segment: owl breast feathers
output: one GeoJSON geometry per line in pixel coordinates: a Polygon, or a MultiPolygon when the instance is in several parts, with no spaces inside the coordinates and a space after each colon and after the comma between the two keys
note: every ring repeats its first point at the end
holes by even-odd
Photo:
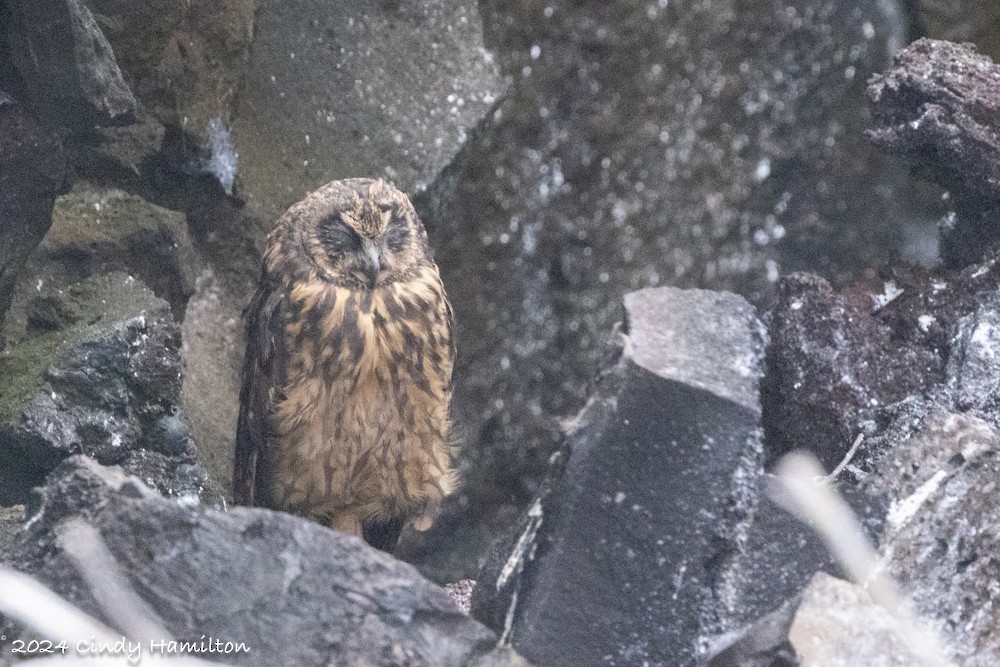
{"type": "Polygon", "coordinates": [[[269,237],[260,284],[245,313],[246,351],[234,466],[234,498],[238,504],[261,506],[305,516],[338,530],[362,536],[379,549],[391,550],[404,524],[426,529],[452,487],[450,402],[454,349],[452,337],[453,315],[423,227],[406,195],[380,180],[353,179],[327,184],[287,211],[269,237]]]}

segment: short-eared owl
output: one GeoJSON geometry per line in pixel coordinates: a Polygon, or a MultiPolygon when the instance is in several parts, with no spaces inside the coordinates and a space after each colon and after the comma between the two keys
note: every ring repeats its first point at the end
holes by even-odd
{"type": "Polygon", "coordinates": [[[392,550],[404,524],[427,529],[454,483],[450,462],[451,427],[449,409],[454,358],[452,311],[428,244],[426,233],[406,195],[380,180],[354,179],[332,182],[307,196],[283,215],[268,240],[261,281],[244,317],[247,344],[235,455],[234,492],[236,503],[280,510],[308,517],[335,529],[361,536],[379,549],[392,550]]]}

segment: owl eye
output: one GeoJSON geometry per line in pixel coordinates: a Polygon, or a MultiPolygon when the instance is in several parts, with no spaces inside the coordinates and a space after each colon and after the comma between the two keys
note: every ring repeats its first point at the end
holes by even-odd
{"type": "Polygon", "coordinates": [[[384,235],[384,243],[387,249],[394,253],[399,253],[408,245],[410,233],[409,230],[402,220],[395,218],[389,225],[384,235]]]}
{"type": "Polygon", "coordinates": [[[360,252],[362,244],[359,236],[338,218],[334,218],[319,226],[318,236],[323,246],[331,256],[339,255],[351,252],[360,252]]]}

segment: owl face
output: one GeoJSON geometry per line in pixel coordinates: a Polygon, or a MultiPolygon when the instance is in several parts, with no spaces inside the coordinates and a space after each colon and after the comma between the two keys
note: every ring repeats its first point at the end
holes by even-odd
{"type": "Polygon", "coordinates": [[[316,231],[319,247],[312,257],[324,274],[340,283],[348,283],[359,288],[370,289],[395,281],[408,274],[426,255],[422,250],[426,245],[418,219],[409,201],[404,194],[381,181],[371,181],[339,201],[340,206],[319,220],[316,231]]]}

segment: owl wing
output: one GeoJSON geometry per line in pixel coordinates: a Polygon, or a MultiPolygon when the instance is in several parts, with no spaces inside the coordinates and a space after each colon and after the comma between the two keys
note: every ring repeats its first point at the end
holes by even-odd
{"type": "Polygon", "coordinates": [[[283,327],[288,301],[286,294],[280,286],[265,277],[245,312],[246,355],[244,365],[235,451],[233,485],[234,501],[240,505],[253,506],[262,500],[257,498],[258,458],[274,431],[272,417],[273,408],[282,395],[286,369],[286,353],[283,332],[283,327]]]}

